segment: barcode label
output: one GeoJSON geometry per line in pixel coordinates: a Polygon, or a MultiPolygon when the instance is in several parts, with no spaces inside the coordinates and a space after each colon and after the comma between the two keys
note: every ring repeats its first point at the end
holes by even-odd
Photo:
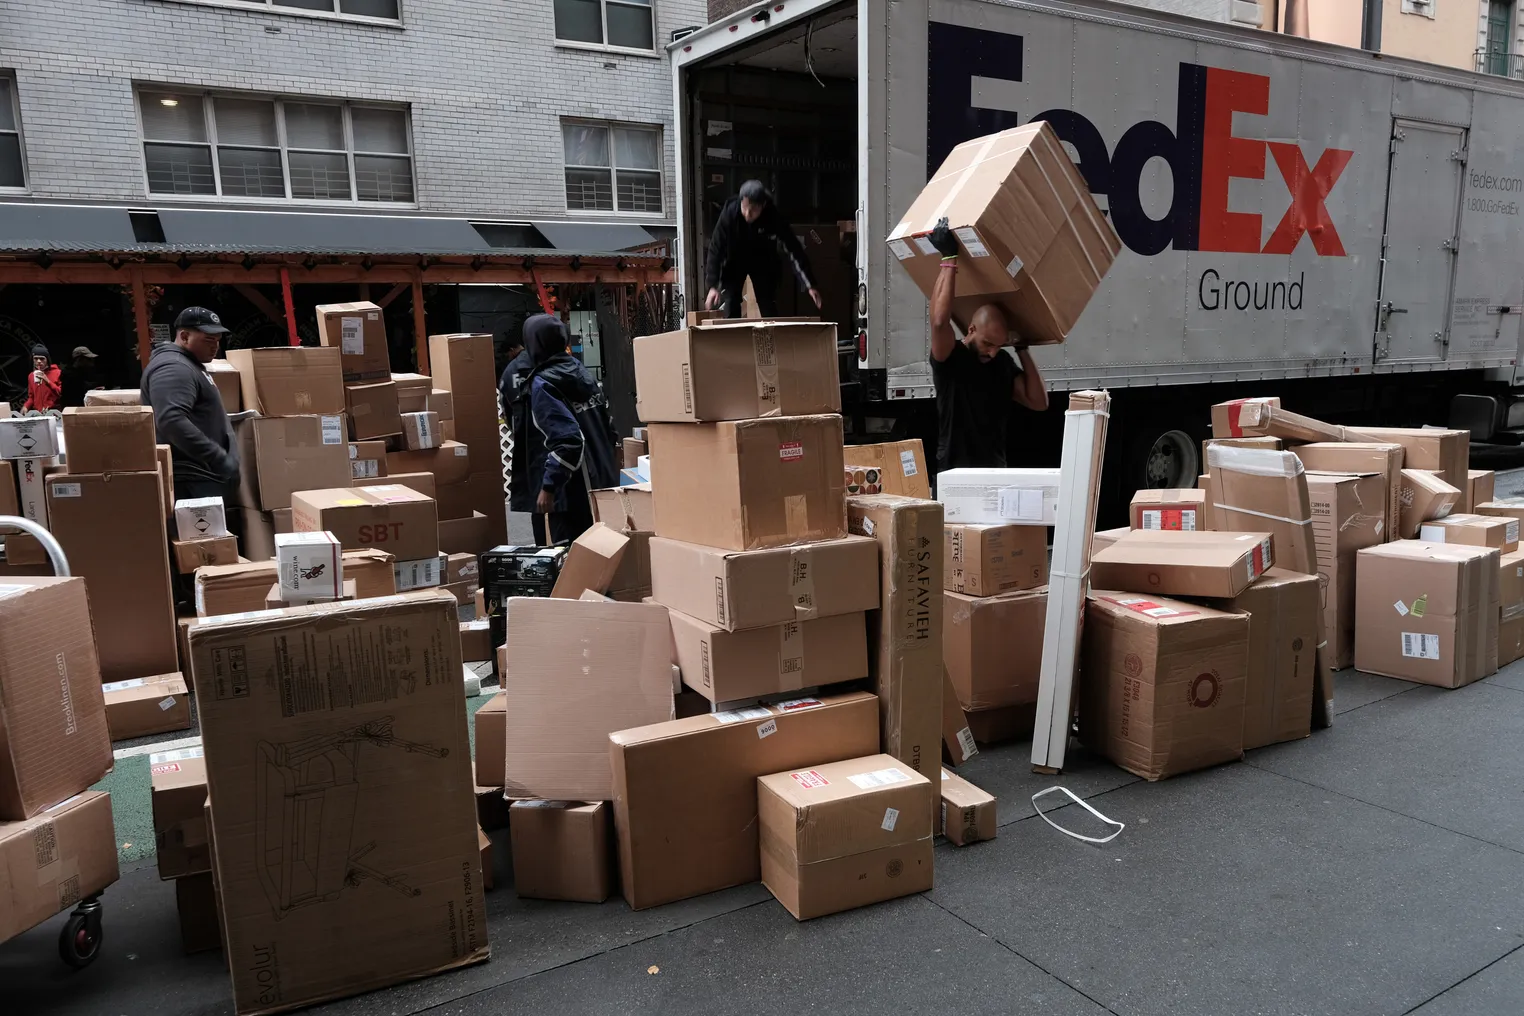
{"type": "Polygon", "coordinates": [[[974,229],[970,227],[960,227],[953,232],[963,244],[970,256],[980,258],[989,256],[989,252],[974,229]]]}
{"type": "Polygon", "coordinates": [[[1171,509],[1146,509],[1142,512],[1143,530],[1193,531],[1197,530],[1196,519],[1196,510],[1173,508],[1171,509]]]}
{"type": "Polygon", "coordinates": [[[900,457],[902,472],[905,477],[910,477],[918,474],[918,470],[915,458],[914,452],[910,450],[905,450],[900,452],[900,457]]]}
{"type": "Polygon", "coordinates": [[[979,752],[970,728],[964,727],[957,732],[957,740],[965,762],[979,752]]]}
{"type": "Polygon", "coordinates": [[[730,724],[749,720],[766,719],[772,715],[768,709],[755,707],[712,713],[713,718],[721,724],[730,724]]]}
{"type": "Polygon", "coordinates": [[[359,317],[341,317],[341,353],[347,355],[362,355],[364,351],[363,319],[359,317]]]}
{"type": "Polygon", "coordinates": [[[870,789],[910,781],[910,777],[897,768],[888,768],[849,776],[849,780],[861,789],[870,789]]]}
{"type": "Polygon", "coordinates": [[[890,240],[889,245],[898,260],[903,261],[913,257],[914,253],[908,244],[902,239],[890,240]]]}
{"type": "Polygon", "coordinates": [[[1440,657],[1440,643],[1438,634],[1428,634],[1401,632],[1402,652],[1403,657],[1438,661],[1440,657]]]}

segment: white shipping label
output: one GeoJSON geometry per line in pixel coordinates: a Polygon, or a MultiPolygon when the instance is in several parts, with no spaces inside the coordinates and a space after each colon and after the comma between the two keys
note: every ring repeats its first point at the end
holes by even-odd
{"type": "Polygon", "coordinates": [[[458,445],[454,450],[454,455],[457,457],[466,457],[468,454],[468,448],[464,445],[458,445]]]}
{"type": "Polygon", "coordinates": [[[172,696],[168,696],[159,701],[158,705],[161,711],[167,711],[175,707],[176,699],[172,696]]]}
{"type": "Polygon", "coordinates": [[[343,417],[336,416],[320,416],[323,445],[338,445],[346,443],[343,422],[343,417]]]}
{"type": "Polygon", "coordinates": [[[1436,519],[1442,519],[1449,516],[1454,506],[1452,503],[1441,507],[1437,512],[1435,516],[1436,519]]]}
{"type": "Polygon", "coordinates": [[[849,780],[861,789],[870,789],[910,781],[910,777],[898,768],[888,768],[849,776],[849,780]]]}
{"type": "Polygon", "coordinates": [[[1519,538],[1519,523],[1517,519],[1509,519],[1505,528],[1505,542],[1513,543],[1517,543],[1519,538]]]}
{"type": "Polygon", "coordinates": [[[122,681],[106,683],[101,686],[103,693],[111,693],[144,686],[147,683],[145,679],[132,679],[122,681]]]}
{"type": "Polygon", "coordinates": [[[914,452],[910,450],[904,450],[899,453],[900,457],[902,472],[905,477],[909,477],[918,475],[918,470],[915,457],[914,452]]]}
{"type": "Polygon", "coordinates": [[[914,237],[914,241],[922,254],[931,255],[939,255],[937,248],[932,243],[929,236],[923,235],[914,237]]]}
{"type": "Polygon", "coordinates": [[[352,461],[357,459],[359,450],[357,445],[353,443],[348,445],[349,451],[349,457],[352,461]]]}
{"type": "Polygon", "coordinates": [[[341,317],[341,353],[347,355],[364,355],[364,323],[362,317],[341,317]]]}
{"type": "Polygon", "coordinates": [[[1446,528],[1442,526],[1424,525],[1420,527],[1419,539],[1422,541],[1440,543],[1445,543],[1446,528]]]}
{"type": "Polygon", "coordinates": [[[998,491],[998,514],[1003,518],[1019,521],[1040,522],[1044,516],[1044,490],[1040,488],[1012,488],[1003,488],[998,491]]]}
{"type": "Polygon", "coordinates": [[[887,808],[881,824],[883,830],[892,832],[895,828],[899,814],[899,810],[892,808],[887,808]]]}
{"type": "Polygon", "coordinates": [[[379,460],[367,459],[365,460],[355,460],[351,462],[352,478],[359,479],[377,478],[379,474],[379,460]]]}
{"type": "Polygon", "coordinates": [[[52,486],[52,495],[56,498],[77,498],[82,496],[82,485],[78,483],[54,483],[52,486]]]}
{"type": "Polygon", "coordinates": [[[989,257],[989,252],[974,229],[970,227],[961,227],[953,231],[972,257],[989,257]]]}
{"type": "Polygon", "coordinates": [[[739,722],[769,718],[771,714],[767,708],[750,707],[741,709],[718,712],[711,714],[715,720],[722,724],[731,724],[739,722]]]}
{"type": "Polygon", "coordinates": [[[911,258],[916,255],[909,245],[902,239],[890,240],[889,245],[898,260],[903,261],[911,258]]]}
{"type": "Polygon", "coordinates": [[[970,728],[964,727],[957,732],[957,739],[964,761],[978,754],[978,749],[970,728]]]}
{"type": "Polygon", "coordinates": [[[777,725],[775,719],[769,719],[756,727],[759,740],[763,739],[777,732],[777,725]]]}
{"type": "Polygon", "coordinates": [[[151,766],[170,762],[184,761],[203,757],[204,752],[202,747],[198,745],[180,749],[151,754],[149,759],[151,766]]]}
{"type": "Polygon", "coordinates": [[[1019,256],[1013,256],[1011,260],[1006,267],[1007,274],[1014,279],[1019,273],[1024,266],[1022,261],[1019,256]]]}
{"type": "Polygon", "coordinates": [[[1402,653],[1404,657],[1438,661],[1440,657],[1440,642],[1438,634],[1428,634],[1401,632],[1402,653]]]}
{"type": "Polygon", "coordinates": [[[872,519],[864,517],[862,521],[862,527],[864,534],[871,537],[875,535],[876,527],[872,519]]]}
{"type": "Polygon", "coordinates": [[[1409,614],[1409,610],[1403,601],[1399,600],[1394,603],[1394,609],[1398,612],[1400,616],[1406,616],[1409,614]]]}

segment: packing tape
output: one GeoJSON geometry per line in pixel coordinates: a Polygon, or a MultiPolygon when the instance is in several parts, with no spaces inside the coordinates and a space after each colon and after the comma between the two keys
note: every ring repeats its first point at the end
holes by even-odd
{"type": "Polygon", "coordinates": [[[815,588],[813,580],[813,569],[812,552],[808,546],[791,548],[790,555],[790,595],[794,605],[796,620],[808,620],[818,616],[818,608],[815,597],[815,588]]]}
{"type": "Polygon", "coordinates": [[[1050,577],[1056,577],[1081,581],[1087,581],[1090,575],[1091,568],[1088,566],[1078,573],[1057,569],[1050,569],[1050,577]]]}
{"type": "MultiPolygon", "coordinates": [[[[1056,200],[1062,205],[1063,199],[1040,159],[1034,161],[1034,162],[1056,200]]],[[[1098,283],[1102,277],[1102,273],[1091,258],[1089,250],[1083,242],[1078,245],[1091,269],[1093,276],[1098,283]]],[[[1060,148],[1058,155],[1067,160],[1069,155],[1060,148]]],[[[1076,188],[1075,194],[1081,198],[1079,204],[1083,205],[1087,204],[1076,188]]],[[[1044,137],[1040,132],[1037,137],[1044,137]]]]}
{"type": "Polygon", "coordinates": [[[782,416],[778,384],[778,371],[775,338],[771,327],[754,327],[752,331],[753,339],[753,351],[758,397],[761,408],[760,417],[782,416]]]}
{"type": "Polygon", "coordinates": [[[1111,819],[1095,809],[1067,788],[1062,786],[1053,786],[1033,794],[1031,799],[1034,810],[1038,816],[1061,833],[1083,842],[1100,845],[1112,842],[1125,828],[1125,824],[1111,819]],[[1060,826],[1049,817],[1049,813],[1043,811],[1037,804],[1039,798],[1054,792],[1061,792],[1093,816],[1109,826],[1115,826],[1115,831],[1103,838],[1089,837],[1060,826]]]}
{"type": "Polygon", "coordinates": [[[988,137],[980,147],[974,158],[961,172],[944,196],[942,201],[928,218],[934,225],[944,217],[946,210],[988,155],[990,150],[1001,135],[996,134],[988,137]]]}
{"type": "Polygon", "coordinates": [[[1221,510],[1251,515],[1273,521],[1300,526],[1312,526],[1312,519],[1297,520],[1251,509],[1236,507],[1214,502],[1213,507],[1221,510]]]}
{"type": "Polygon", "coordinates": [[[790,536],[807,536],[810,532],[810,526],[808,518],[808,508],[804,494],[784,496],[783,502],[786,530],[790,536]]]}
{"type": "Polygon", "coordinates": [[[1208,467],[1221,467],[1232,471],[1256,475],[1290,477],[1303,474],[1304,468],[1299,458],[1291,452],[1259,448],[1222,445],[1214,443],[1207,446],[1208,467]]]}
{"type": "Polygon", "coordinates": [[[804,663],[803,629],[799,621],[783,623],[780,627],[780,660],[779,664],[780,690],[797,690],[803,687],[804,663]]]}

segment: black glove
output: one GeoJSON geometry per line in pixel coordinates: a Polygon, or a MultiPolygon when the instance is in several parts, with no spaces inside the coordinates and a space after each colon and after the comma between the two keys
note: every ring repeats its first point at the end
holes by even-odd
{"type": "Polygon", "coordinates": [[[955,257],[960,253],[957,239],[949,227],[948,218],[942,217],[930,235],[930,242],[943,257],[955,257]]]}

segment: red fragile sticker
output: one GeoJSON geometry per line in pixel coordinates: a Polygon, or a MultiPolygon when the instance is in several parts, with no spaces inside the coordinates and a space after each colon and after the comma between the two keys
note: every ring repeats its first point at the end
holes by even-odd
{"type": "Polygon", "coordinates": [[[1155,618],[1180,617],[1192,616],[1198,613],[1194,611],[1182,611],[1142,598],[1117,599],[1109,597],[1104,597],[1107,601],[1144,615],[1155,618]]]}
{"type": "Polygon", "coordinates": [[[816,698],[804,698],[793,700],[777,703],[776,708],[785,713],[795,711],[812,708],[823,704],[821,699],[816,698]]]}
{"type": "Polygon", "coordinates": [[[783,461],[790,461],[802,459],[804,454],[802,443],[797,441],[780,443],[779,448],[779,458],[783,461]]]}
{"type": "Polygon", "coordinates": [[[181,771],[181,767],[179,763],[172,762],[159,764],[151,767],[151,775],[159,775],[181,771]]]}
{"type": "Polygon", "coordinates": [[[816,770],[796,772],[790,774],[793,779],[806,789],[817,789],[829,785],[829,781],[816,770]]]}

